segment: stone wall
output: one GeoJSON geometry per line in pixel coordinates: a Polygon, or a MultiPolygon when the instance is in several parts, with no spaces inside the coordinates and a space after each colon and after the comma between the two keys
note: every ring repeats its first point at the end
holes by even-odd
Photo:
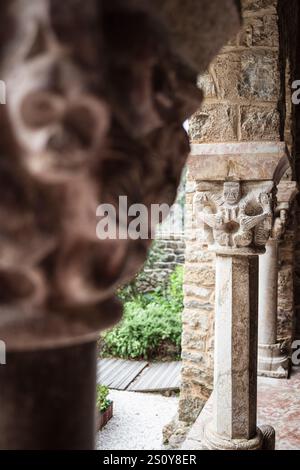
{"type": "MultiPolygon", "coordinates": [[[[193,143],[205,143],[240,141],[279,141],[289,134],[291,143],[291,109],[285,105],[285,94],[282,90],[289,90],[286,82],[290,79],[286,67],[282,70],[282,52],[280,48],[279,37],[280,31],[278,17],[277,0],[243,0],[244,26],[238,37],[233,38],[228,45],[224,48],[206,73],[199,78],[199,85],[204,88],[206,96],[204,107],[190,120],[190,136],[193,143]]],[[[186,201],[190,211],[187,220],[187,236],[185,278],[185,306],[183,317],[182,357],[183,361],[182,380],[179,409],[179,421],[190,422],[194,420],[205,403],[212,390],[213,374],[214,288],[214,260],[212,255],[195,241],[195,228],[191,205],[198,183],[188,174],[187,178],[186,201]]],[[[279,278],[279,317],[278,332],[281,338],[291,337],[293,324],[294,304],[293,293],[294,231],[290,227],[281,246],[281,264],[279,278]]]]}

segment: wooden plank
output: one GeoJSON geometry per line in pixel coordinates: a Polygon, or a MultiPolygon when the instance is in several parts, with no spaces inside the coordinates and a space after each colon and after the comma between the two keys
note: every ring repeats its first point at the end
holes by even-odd
{"type": "Polygon", "coordinates": [[[133,391],[148,392],[173,390],[177,390],[180,388],[181,374],[181,362],[169,362],[165,363],[157,363],[151,364],[141,372],[141,374],[128,386],[127,391],[133,391]]]}
{"type": "Polygon", "coordinates": [[[145,361],[134,361],[118,359],[101,359],[98,364],[97,382],[107,386],[112,389],[121,390],[126,390],[131,383],[143,370],[149,363],[145,361]]]}

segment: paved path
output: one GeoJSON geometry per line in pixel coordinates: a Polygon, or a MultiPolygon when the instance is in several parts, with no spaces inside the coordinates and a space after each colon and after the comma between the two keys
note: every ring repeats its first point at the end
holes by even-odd
{"type": "Polygon", "coordinates": [[[146,361],[133,361],[118,359],[100,359],[98,365],[98,383],[105,385],[114,390],[126,390],[144,392],[160,392],[170,390],[179,390],[180,386],[180,382],[181,362],[166,362],[150,363],[146,361]]]}
{"type": "Polygon", "coordinates": [[[102,450],[160,450],[162,447],[162,430],[165,425],[168,424],[177,412],[178,401],[178,397],[164,397],[158,394],[146,393],[136,393],[112,390],[109,397],[114,401],[114,416],[111,420],[97,436],[97,449],[102,450]]]}

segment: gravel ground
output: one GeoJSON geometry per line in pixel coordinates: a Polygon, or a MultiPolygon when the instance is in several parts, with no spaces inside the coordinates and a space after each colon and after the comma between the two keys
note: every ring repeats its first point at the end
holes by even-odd
{"type": "Polygon", "coordinates": [[[97,449],[106,450],[160,450],[162,447],[162,430],[165,424],[169,422],[177,412],[178,397],[165,397],[157,394],[116,391],[110,391],[110,397],[114,402],[114,417],[97,436],[97,449]]]}

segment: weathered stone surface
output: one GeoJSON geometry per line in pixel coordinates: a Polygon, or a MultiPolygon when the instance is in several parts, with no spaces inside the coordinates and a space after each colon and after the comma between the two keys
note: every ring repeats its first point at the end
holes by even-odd
{"type": "Polygon", "coordinates": [[[284,142],[258,142],[252,142],[201,144],[193,144],[191,150],[191,154],[189,158],[189,172],[193,175],[196,180],[202,179],[203,183],[197,186],[197,192],[211,192],[214,187],[217,193],[217,182],[233,180],[242,180],[250,182],[255,181],[271,181],[275,178],[278,183],[286,171],[289,167],[288,152],[284,142]]]}
{"type": "Polygon", "coordinates": [[[205,309],[209,311],[212,310],[212,307],[210,303],[201,301],[200,300],[191,298],[192,299],[186,300],[185,299],[184,304],[185,308],[194,309],[205,309]]]}
{"type": "Polygon", "coordinates": [[[188,264],[185,268],[185,279],[190,283],[195,283],[201,286],[205,287],[209,287],[214,286],[215,280],[215,272],[214,268],[210,265],[202,265],[188,264]]]}
{"type": "Polygon", "coordinates": [[[185,394],[185,399],[180,401],[179,408],[179,416],[180,420],[185,421],[183,422],[191,423],[195,421],[204,405],[209,397],[209,394],[207,393],[207,389],[202,386],[196,387],[191,387],[187,390],[183,390],[184,396],[185,394]]]}
{"type": "Polygon", "coordinates": [[[258,101],[268,101],[273,102],[279,99],[280,86],[279,73],[279,61],[278,54],[264,50],[263,51],[247,52],[243,52],[241,56],[241,74],[238,83],[239,96],[246,99],[258,101]]]}
{"type": "Polygon", "coordinates": [[[244,13],[251,12],[256,12],[262,9],[266,9],[274,11],[276,11],[277,0],[244,0],[242,1],[243,9],[244,13]]]}
{"type": "Polygon", "coordinates": [[[212,292],[211,293],[211,289],[208,289],[203,287],[199,287],[195,284],[191,284],[193,285],[185,285],[184,287],[184,291],[185,295],[189,296],[193,296],[205,301],[209,300],[210,297],[212,292]]]}
{"type": "Polygon", "coordinates": [[[204,97],[209,98],[216,97],[221,100],[228,100],[234,103],[244,100],[267,101],[273,102],[279,99],[279,87],[280,83],[279,76],[279,61],[278,56],[274,51],[264,50],[258,50],[252,51],[251,49],[248,51],[225,52],[217,57],[210,69],[210,73],[203,82],[206,86],[208,94],[204,97]]]}
{"type": "Polygon", "coordinates": [[[208,314],[207,316],[207,311],[203,311],[193,310],[184,309],[184,310],[182,314],[182,321],[185,326],[186,326],[186,330],[189,331],[189,329],[195,330],[196,329],[201,332],[202,335],[207,334],[210,327],[211,322],[211,318],[208,314]]]}
{"type": "Polygon", "coordinates": [[[186,421],[180,421],[177,413],[169,424],[167,424],[163,429],[163,443],[166,449],[175,449],[179,448],[181,444],[185,439],[190,427],[186,421]]]}
{"type": "Polygon", "coordinates": [[[235,106],[231,106],[227,104],[221,104],[215,105],[207,103],[203,105],[202,109],[191,118],[189,132],[190,136],[193,141],[210,142],[215,142],[234,141],[238,139],[237,128],[237,111],[235,106]]]}
{"type": "Polygon", "coordinates": [[[279,40],[278,19],[276,15],[263,15],[258,17],[249,17],[245,18],[244,22],[243,29],[239,36],[239,41],[240,45],[247,47],[277,47],[279,40]]]}
{"type": "Polygon", "coordinates": [[[201,90],[202,88],[205,98],[213,98],[217,97],[217,89],[216,84],[214,81],[212,74],[208,72],[205,72],[207,73],[201,74],[198,78],[198,85],[201,90]]]}
{"type": "Polygon", "coordinates": [[[199,247],[199,245],[190,243],[187,248],[185,254],[186,260],[188,263],[197,262],[209,262],[214,260],[214,256],[211,252],[207,251],[202,247],[199,247]]]}
{"type": "Polygon", "coordinates": [[[217,98],[223,100],[227,100],[235,102],[239,98],[239,94],[238,85],[241,74],[241,56],[239,52],[232,52],[230,53],[223,53],[218,56],[213,63],[212,68],[214,74],[217,91],[217,98]]]}
{"type": "Polygon", "coordinates": [[[183,238],[177,235],[167,234],[165,237],[157,236],[154,247],[152,248],[151,263],[149,262],[144,269],[138,276],[136,280],[136,286],[140,292],[147,292],[152,291],[159,286],[166,286],[172,273],[178,265],[183,265],[185,260],[185,242],[183,238]]]}
{"type": "MultiPolygon", "coordinates": [[[[190,331],[185,329],[183,332],[182,337],[182,346],[183,348],[188,347],[192,349],[194,348],[195,349],[199,348],[201,350],[205,350],[205,336],[194,331],[190,331]]],[[[184,372],[181,373],[184,375],[184,372]]]]}

